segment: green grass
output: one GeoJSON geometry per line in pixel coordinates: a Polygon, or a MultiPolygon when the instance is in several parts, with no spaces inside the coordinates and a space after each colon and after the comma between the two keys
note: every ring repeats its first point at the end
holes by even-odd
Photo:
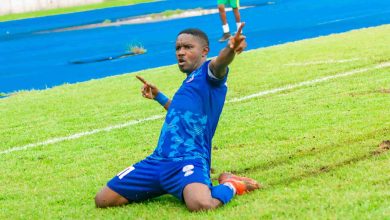
{"type": "Polygon", "coordinates": [[[179,14],[181,14],[186,11],[179,9],[175,9],[177,10],[167,10],[157,15],[168,17],[173,16],[179,14]]]}
{"type": "MultiPolygon", "coordinates": [[[[213,166],[217,173],[231,171],[257,179],[263,185],[263,189],[234,199],[227,205],[211,212],[189,213],[184,205],[171,196],[164,196],[147,202],[103,210],[94,208],[93,196],[113,176],[127,166],[142,159],[154,150],[163,120],[156,120],[76,139],[0,155],[0,219],[199,219],[384,219],[390,219],[390,152],[373,154],[381,141],[390,139],[390,94],[384,89],[390,89],[390,69],[388,67],[359,73],[309,86],[305,86],[240,102],[226,104],[214,139],[213,166]]],[[[164,113],[163,108],[154,102],[140,97],[140,84],[132,73],[76,84],[59,86],[48,90],[18,92],[0,101],[0,151],[15,147],[122,123],[164,113]]],[[[390,24],[380,27],[365,29],[246,52],[236,58],[231,68],[227,101],[262,91],[358,69],[371,67],[390,60],[390,24]],[[360,58],[352,62],[301,66],[286,66],[287,63],[347,59],[360,58]]],[[[153,83],[169,96],[173,94],[184,78],[175,65],[137,72],[153,83]]]]}
{"type": "Polygon", "coordinates": [[[12,14],[4,15],[0,16],[0,22],[3,21],[15,20],[28,18],[32,18],[46,16],[62,14],[78,12],[91,10],[111,7],[122,6],[130,5],[135,4],[147,2],[151,2],[154,0],[106,0],[101,3],[90,4],[86,5],[79,6],[75,6],[63,8],[54,9],[46,10],[31,12],[12,14]]]}

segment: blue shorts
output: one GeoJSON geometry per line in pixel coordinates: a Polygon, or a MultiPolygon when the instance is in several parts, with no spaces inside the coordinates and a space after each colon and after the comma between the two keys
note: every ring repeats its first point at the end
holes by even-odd
{"type": "Polygon", "coordinates": [[[108,187],[119,194],[124,197],[130,202],[138,202],[166,194],[170,194],[183,201],[183,197],[182,194],[185,186],[191,183],[202,183],[209,186],[211,189],[212,185],[210,179],[209,166],[205,159],[196,159],[176,161],[165,161],[147,158],[129,167],[119,173],[107,183],[108,187]]]}

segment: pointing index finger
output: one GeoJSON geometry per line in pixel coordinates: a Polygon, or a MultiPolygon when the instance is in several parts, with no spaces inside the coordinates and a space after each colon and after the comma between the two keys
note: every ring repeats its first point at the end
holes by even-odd
{"type": "Polygon", "coordinates": [[[146,80],[142,77],[137,75],[136,74],[136,78],[140,80],[142,83],[147,84],[146,80]]]}
{"type": "Polygon", "coordinates": [[[245,22],[242,22],[239,28],[238,27],[238,31],[236,33],[234,38],[238,39],[242,32],[243,27],[245,26],[245,22]]]}

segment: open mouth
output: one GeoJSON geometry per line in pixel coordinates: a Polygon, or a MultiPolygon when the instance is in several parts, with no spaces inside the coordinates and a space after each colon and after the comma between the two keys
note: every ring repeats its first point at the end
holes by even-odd
{"type": "Polygon", "coordinates": [[[185,64],[185,60],[183,59],[178,59],[178,65],[183,66],[185,64]]]}

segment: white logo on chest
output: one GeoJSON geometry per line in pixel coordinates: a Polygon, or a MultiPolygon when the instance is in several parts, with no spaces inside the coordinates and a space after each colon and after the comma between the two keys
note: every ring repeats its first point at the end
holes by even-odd
{"type": "Polygon", "coordinates": [[[193,168],[194,170],[194,166],[192,165],[188,165],[184,166],[182,170],[184,173],[184,175],[185,177],[190,175],[194,173],[193,168]]]}

